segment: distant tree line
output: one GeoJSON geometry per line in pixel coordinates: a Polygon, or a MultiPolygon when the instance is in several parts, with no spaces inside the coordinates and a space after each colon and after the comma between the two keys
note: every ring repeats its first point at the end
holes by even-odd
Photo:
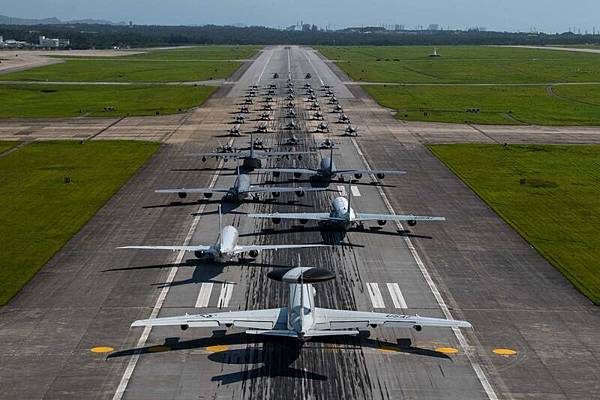
{"type": "Polygon", "coordinates": [[[286,31],[263,27],[240,27],[207,25],[203,26],[162,26],[140,25],[128,26],[112,25],[70,24],[60,25],[0,25],[0,35],[7,39],[12,39],[35,42],[40,34],[50,37],[68,38],[71,42],[71,47],[75,49],[123,47],[142,47],[202,44],[257,44],[261,45],[280,44],[329,45],[515,45],[586,44],[600,43],[600,35],[585,35],[570,33],[554,34],[475,31],[383,31],[376,29],[369,31],[348,29],[341,31],[286,31]]]}

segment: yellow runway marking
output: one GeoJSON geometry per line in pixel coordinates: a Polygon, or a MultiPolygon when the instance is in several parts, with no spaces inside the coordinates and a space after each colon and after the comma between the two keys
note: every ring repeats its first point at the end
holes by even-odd
{"type": "Polygon", "coordinates": [[[446,354],[454,354],[458,353],[458,349],[451,347],[438,347],[434,349],[436,350],[434,351],[446,354]]]}
{"type": "Polygon", "coordinates": [[[400,351],[399,348],[392,346],[379,346],[379,350],[383,352],[387,352],[392,353],[398,352],[400,351]]]}
{"type": "Polygon", "coordinates": [[[153,346],[149,348],[148,347],[148,352],[150,352],[154,353],[170,351],[171,349],[169,346],[159,345],[155,346],[153,346]]]}
{"type": "Polygon", "coordinates": [[[106,353],[111,352],[115,349],[114,348],[106,346],[97,346],[99,347],[94,347],[90,349],[91,352],[98,353],[106,353]]]}
{"type": "Polygon", "coordinates": [[[220,345],[213,345],[215,346],[210,346],[206,347],[206,350],[210,352],[220,352],[228,350],[229,348],[228,346],[220,345]]]}
{"type": "Polygon", "coordinates": [[[508,356],[512,355],[516,355],[517,353],[515,350],[503,348],[497,348],[492,350],[493,352],[494,353],[498,355],[508,356]]]}

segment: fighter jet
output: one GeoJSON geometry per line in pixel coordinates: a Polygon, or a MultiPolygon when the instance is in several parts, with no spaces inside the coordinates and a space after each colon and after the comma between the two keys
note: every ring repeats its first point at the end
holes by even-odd
{"type": "Polygon", "coordinates": [[[307,81],[304,85],[305,90],[306,89],[311,88],[311,84],[308,82],[307,81]]]}
{"type": "Polygon", "coordinates": [[[343,113],[338,117],[337,122],[338,123],[349,123],[351,122],[349,117],[344,113],[343,113]]]}
{"type": "Polygon", "coordinates": [[[285,100],[290,101],[294,100],[295,98],[296,97],[292,94],[288,94],[288,95],[285,99],[285,100]]]}
{"type": "Polygon", "coordinates": [[[326,138],[325,140],[320,143],[319,147],[322,149],[329,149],[334,148],[334,143],[329,139],[331,138],[326,138]]]}
{"type": "Polygon", "coordinates": [[[332,90],[328,89],[327,91],[326,89],[325,96],[325,97],[329,97],[334,96],[334,92],[332,90]]]}
{"type": "Polygon", "coordinates": [[[322,247],[326,247],[326,245],[320,244],[295,244],[273,245],[238,245],[239,231],[231,225],[223,226],[222,221],[221,208],[219,204],[219,235],[215,244],[211,245],[162,246],[128,246],[118,247],[118,249],[168,250],[175,251],[186,251],[193,252],[197,258],[210,258],[219,263],[226,263],[237,257],[242,261],[246,254],[253,259],[257,257],[262,251],[275,251],[283,249],[292,249],[322,247]]]}
{"type": "Polygon", "coordinates": [[[313,192],[321,192],[328,189],[318,188],[288,187],[263,187],[255,186],[250,183],[250,175],[239,173],[238,167],[238,175],[233,186],[229,188],[187,188],[161,189],[155,190],[156,193],[177,194],[181,199],[185,198],[190,194],[201,194],[206,198],[210,198],[215,194],[224,194],[225,200],[242,201],[251,196],[255,199],[258,199],[259,194],[264,193],[271,194],[274,198],[278,198],[283,193],[294,193],[299,197],[303,197],[306,193],[313,192]]]}
{"type": "Polygon", "coordinates": [[[293,146],[297,145],[300,143],[300,139],[299,139],[294,135],[293,135],[287,139],[285,143],[286,145],[293,146]]]}
{"type": "Polygon", "coordinates": [[[325,132],[323,131],[329,132],[328,124],[325,122],[321,122],[317,125],[316,130],[318,132],[325,132]]]}
{"type": "Polygon", "coordinates": [[[330,181],[339,176],[343,182],[345,176],[354,175],[354,179],[361,179],[364,174],[373,174],[379,179],[383,179],[386,174],[405,174],[405,171],[383,170],[369,170],[349,168],[347,169],[340,169],[336,167],[333,158],[333,147],[330,151],[330,156],[322,158],[319,168],[315,169],[303,168],[260,168],[256,169],[256,172],[272,172],[274,177],[278,177],[282,173],[293,173],[296,178],[299,178],[303,175],[312,176],[317,179],[326,181],[330,181]]]}
{"type": "Polygon", "coordinates": [[[241,106],[239,112],[240,113],[249,113],[249,108],[246,106],[241,106]]]}
{"type": "Polygon", "coordinates": [[[273,89],[268,89],[266,93],[268,95],[275,95],[275,90],[273,89]]]}
{"type": "Polygon", "coordinates": [[[273,108],[271,104],[267,103],[262,106],[262,110],[266,111],[270,111],[274,109],[273,108]]]}
{"type": "Polygon", "coordinates": [[[324,118],[323,114],[321,112],[317,111],[314,113],[312,118],[315,120],[323,120],[324,118]]]}
{"type": "Polygon", "coordinates": [[[287,124],[285,129],[291,130],[295,130],[298,129],[298,126],[296,122],[292,118],[287,124]]]}
{"type": "Polygon", "coordinates": [[[260,115],[260,120],[265,121],[267,121],[271,119],[270,114],[269,112],[262,112],[260,115]]]}
{"type": "Polygon", "coordinates": [[[290,102],[286,103],[285,108],[294,108],[295,106],[295,105],[292,101],[288,101],[290,102]]]}
{"type": "Polygon", "coordinates": [[[234,123],[241,124],[241,123],[245,123],[245,117],[243,115],[239,114],[235,116],[234,123]]]}
{"type": "Polygon", "coordinates": [[[266,122],[260,122],[255,128],[255,132],[260,133],[267,133],[268,131],[268,126],[266,122]]]}
{"type": "Polygon", "coordinates": [[[253,99],[250,97],[246,97],[244,100],[244,104],[253,104],[253,99]]]}
{"type": "Polygon", "coordinates": [[[343,113],[344,111],[342,106],[338,104],[336,104],[333,109],[333,112],[336,113],[343,113]]]}
{"type": "Polygon", "coordinates": [[[305,78],[306,79],[310,79],[312,77],[311,73],[306,73],[305,78]]]}
{"type": "Polygon", "coordinates": [[[190,156],[201,157],[202,161],[206,162],[208,158],[221,158],[227,161],[231,159],[236,160],[243,160],[243,168],[251,170],[260,167],[262,164],[261,160],[271,158],[288,158],[295,155],[300,160],[307,154],[311,154],[311,152],[292,151],[278,152],[258,150],[254,149],[254,144],[253,135],[251,135],[251,146],[249,150],[242,150],[232,153],[215,152],[213,153],[196,153],[190,154],[190,156]]]}
{"type": "Polygon", "coordinates": [[[418,221],[445,221],[444,217],[430,216],[387,214],[361,213],[356,212],[351,207],[352,194],[350,185],[348,185],[347,194],[348,198],[341,196],[337,197],[332,201],[330,212],[318,213],[284,213],[256,214],[248,214],[247,217],[254,218],[271,219],[274,224],[279,224],[282,219],[294,220],[298,220],[301,224],[305,224],[309,221],[317,221],[322,224],[345,230],[355,227],[364,228],[364,222],[369,221],[377,221],[378,225],[383,226],[389,221],[407,221],[409,226],[415,226],[418,221]]]}
{"type": "MultiPolygon", "coordinates": [[[[190,328],[246,328],[246,335],[259,335],[294,338],[304,342],[312,337],[335,336],[357,336],[362,331],[379,326],[385,328],[412,328],[419,332],[425,327],[462,328],[470,328],[471,324],[466,321],[398,314],[343,310],[319,308],[315,306],[316,291],[313,284],[333,279],[335,275],[329,270],[310,267],[296,267],[289,270],[274,270],[266,275],[271,279],[285,283],[289,286],[288,307],[269,309],[225,312],[153,318],[134,321],[131,327],[178,326],[183,330],[190,328]]],[[[257,246],[236,246],[256,252],[266,249],[257,246]]],[[[223,242],[226,233],[231,236],[236,232],[223,232],[223,242]]]]}
{"type": "Polygon", "coordinates": [[[322,84],[321,89],[323,90],[327,90],[331,88],[332,87],[328,84],[322,84]]]}
{"type": "Polygon", "coordinates": [[[279,78],[279,74],[277,72],[273,74],[273,79],[278,79],[279,78]]]}
{"type": "Polygon", "coordinates": [[[339,102],[337,98],[338,97],[332,96],[329,101],[329,104],[338,104],[339,102]]]}
{"type": "Polygon", "coordinates": [[[298,115],[297,114],[294,110],[295,109],[289,109],[286,114],[286,117],[289,118],[294,118],[298,115]]]}
{"type": "Polygon", "coordinates": [[[231,136],[240,136],[240,123],[236,124],[228,130],[231,136]]]}
{"type": "Polygon", "coordinates": [[[314,101],[316,100],[316,96],[315,95],[311,93],[311,94],[308,95],[307,100],[308,101],[314,101]]]}
{"type": "Polygon", "coordinates": [[[350,124],[345,128],[344,133],[344,135],[347,136],[358,136],[358,128],[356,128],[350,124]]]}
{"type": "Polygon", "coordinates": [[[311,105],[311,109],[313,110],[317,110],[320,109],[320,105],[318,101],[314,101],[311,105]]]}
{"type": "Polygon", "coordinates": [[[276,89],[277,87],[278,86],[274,83],[270,83],[268,86],[269,89],[276,89]]]}
{"type": "Polygon", "coordinates": [[[272,96],[268,95],[269,96],[265,96],[264,101],[265,102],[269,103],[274,101],[272,96]]]}
{"type": "Polygon", "coordinates": [[[219,146],[214,150],[217,152],[228,153],[232,153],[236,151],[236,149],[232,144],[228,143],[222,144],[219,140],[219,146]]]}

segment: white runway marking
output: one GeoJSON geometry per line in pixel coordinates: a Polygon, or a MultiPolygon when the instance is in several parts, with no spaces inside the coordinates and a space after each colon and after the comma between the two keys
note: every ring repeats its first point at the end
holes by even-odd
{"type": "Polygon", "coordinates": [[[337,187],[338,191],[341,196],[346,197],[347,193],[346,192],[345,186],[340,185],[338,186],[337,187]]]}
{"type": "Polygon", "coordinates": [[[223,283],[221,289],[217,305],[218,308],[224,308],[228,307],[228,305],[231,299],[233,292],[234,284],[232,283],[223,283]]]}
{"type": "MultiPolygon", "coordinates": [[[[473,352],[473,348],[468,342],[460,328],[452,328],[452,330],[465,353],[477,377],[490,400],[498,400],[498,396],[489,381],[487,376],[473,352]]],[[[446,319],[454,319],[450,310],[422,260],[412,242],[408,236],[404,236],[403,238],[407,246],[426,282],[442,311],[446,319]]],[[[377,186],[378,191],[390,213],[396,214],[383,189],[379,186],[377,186]]],[[[352,142],[367,169],[371,169],[371,167],[359,146],[356,140],[352,138],[352,142]]],[[[404,230],[403,225],[398,221],[395,222],[399,230],[404,230]]],[[[371,177],[375,180],[375,175],[371,177]]]]}
{"type": "Polygon", "coordinates": [[[407,304],[398,284],[399,283],[387,283],[387,287],[393,302],[395,308],[407,309],[408,308],[407,304]]]}
{"type": "Polygon", "coordinates": [[[381,292],[377,283],[366,283],[367,287],[370,298],[373,305],[373,308],[385,308],[385,305],[381,292]]]}
{"type": "Polygon", "coordinates": [[[357,186],[351,186],[351,191],[353,196],[356,197],[360,197],[361,195],[361,194],[357,186]]]}
{"type": "Polygon", "coordinates": [[[197,308],[207,307],[208,306],[213,287],[213,283],[206,282],[202,284],[196,301],[195,306],[197,308]]]}

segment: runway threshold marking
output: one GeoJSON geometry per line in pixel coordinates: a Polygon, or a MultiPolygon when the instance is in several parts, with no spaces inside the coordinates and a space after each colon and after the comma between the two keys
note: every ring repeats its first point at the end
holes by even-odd
{"type": "MultiPolygon", "coordinates": [[[[120,381],[112,400],[121,400],[124,394],[140,356],[147,340],[152,328],[151,326],[146,326],[143,331],[136,345],[137,349],[130,359],[120,381]]],[[[149,318],[156,318],[160,311],[168,293],[172,282],[173,282],[178,270],[178,266],[174,266],[170,270],[165,284],[161,290],[149,318]]],[[[189,244],[205,209],[207,202],[200,205],[197,211],[184,241],[184,246],[189,244]]],[[[182,249],[177,255],[174,264],[181,264],[185,253],[182,249]]],[[[219,173],[214,173],[209,184],[209,188],[213,188],[219,176],[219,173]]],[[[222,169],[225,161],[221,159],[216,170],[222,169]]],[[[233,138],[228,143],[233,144],[233,138]]]]}
{"type": "MultiPolygon", "coordinates": [[[[468,343],[466,338],[459,328],[451,328],[460,345],[463,349],[469,361],[489,400],[498,400],[498,397],[494,389],[491,385],[483,369],[471,350],[472,346],[468,343]]],[[[443,314],[446,319],[454,319],[450,310],[421,258],[412,242],[408,236],[404,236],[403,239],[418,267],[443,314]]],[[[360,148],[355,138],[351,138],[352,143],[367,169],[372,169],[364,154],[360,148]]],[[[380,185],[376,187],[387,208],[390,213],[396,214],[390,202],[380,185]]],[[[403,225],[398,221],[394,221],[399,230],[404,230],[403,225]]],[[[372,179],[377,178],[371,174],[372,179]]]]}
{"type": "Polygon", "coordinates": [[[213,287],[213,283],[207,282],[202,283],[202,284],[200,289],[198,295],[195,305],[196,308],[200,308],[208,306],[213,287]]]}
{"type": "Polygon", "coordinates": [[[399,283],[387,283],[387,287],[393,302],[395,308],[407,309],[408,307],[405,299],[402,293],[398,284],[399,283]]]}
{"type": "Polygon", "coordinates": [[[235,285],[232,283],[223,283],[221,287],[221,290],[217,304],[218,308],[224,308],[228,307],[228,305],[231,299],[233,293],[233,289],[235,285]]]}
{"type": "Polygon", "coordinates": [[[368,291],[373,307],[374,308],[385,308],[385,305],[381,292],[377,283],[366,283],[368,291]]]}

